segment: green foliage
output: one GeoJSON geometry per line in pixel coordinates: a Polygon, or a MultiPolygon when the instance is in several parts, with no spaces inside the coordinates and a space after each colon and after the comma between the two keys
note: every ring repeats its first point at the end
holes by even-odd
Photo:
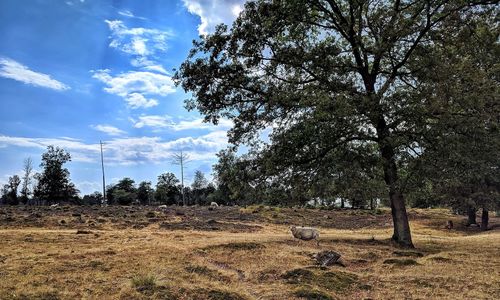
{"type": "Polygon", "coordinates": [[[179,183],[179,181],[173,173],[165,173],[158,176],[158,180],[157,182],[156,189],[154,197],[156,201],[162,204],[177,204],[181,198],[181,193],[179,183]]]}
{"type": "Polygon", "coordinates": [[[107,195],[108,204],[130,205],[137,200],[137,190],[135,187],[135,181],[127,177],[121,179],[117,184],[108,186],[106,193],[107,195]]]}
{"type": "Polygon", "coordinates": [[[81,200],[80,203],[80,204],[85,205],[98,205],[102,204],[102,202],[103,198],[102,193],[96,191],[93,193],[88,195],[84,195],[81,200]]]}
{"type": "Polygon", "coordinates": [[[49,202],[74,201],[78,199],[78,195],[79,191],[75,188],[74,184],[70,182],[69,175],[69,171],[62,166],[71,160],[70,154],[60,147],[48,146],[46,152],[42,154],[42,159],[40,167],[43,168],[42,172],[36,175],[37,185],[34,191],[34,197],[49,202]]]}
{"type": "Polygon", "coordinates": [[[154,196],[154,191],[152,188],[151,182],[147,181],[142,181],[141,183],[140,181],[137,191],[137,199],[141,204],[145,205],[150,203],[154,196]]]}

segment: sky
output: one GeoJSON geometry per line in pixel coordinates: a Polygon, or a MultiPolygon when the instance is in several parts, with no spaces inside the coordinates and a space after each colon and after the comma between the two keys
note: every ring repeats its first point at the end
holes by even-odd
{"type": "Polygon", "coordinates": [[[194,40],[205,34],[213,32],[215,26],[220,23],[231,24],[241,10],[244,0],[19,0],[1,0],[0,5],[0,133],[0,185],[6,183],[10,175],[22,174],[23,160],[31,156],[36,171],[40,171],[40,157],[49,145],[59,146],[70,152],[73,160],[65,165],[71,173],[71,179],[81,191],[81,195],[102,190],[99,141],[103,141],[107,183],[115,183],[123,177],[132,177],[137,183],[144,180],[155,182],[158,175],[165,172],[173,172],[180,178],[180,167],[172,164],[171,155],[182,150],[191,157],[186,167],[185,178],[187,184],[192,180],[195,170],[201,170],[210,178],[212,165],[216,162],[216,153],[227,146],[227,131],[232,125],[231,120],[223,120],[216,126],[202,122],[202,116],[196,111],[188,112],[184,107],[184,100],[190,97],[179,87],[175,87],[171,78],[174,72],[186,58],[194,40]]]}

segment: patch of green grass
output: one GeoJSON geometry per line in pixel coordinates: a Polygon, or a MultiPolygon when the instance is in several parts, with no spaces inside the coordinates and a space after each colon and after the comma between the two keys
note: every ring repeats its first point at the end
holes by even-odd
{"type": "Polygon", "coordinates": [[[392,264],[398,266],[406,266],[415,265],[419,265],[419,263],[413,259],[387,259],[382,263],[387,264],[392,264]]]}
{"type": "Polygon", "coordinates": [[[306,285],[295,290],[293,294],[298,297],[303,298],[309,300],[333,300],[335,299],[331,296],[322,291],[312,288],[314,287],[308,286],[306,285]]]}
{"type": "Polygon", "coordinates": [[[197,297],[196,299],[218,300],[245,300],[246,298],[234,292],[227,291],[215,289],[197,289],[193,292],[195,292],[197,297]]]}
{"type": "Polygon", "coordinates": [[[316,272],[306,269],[295,269],[287,272],[282,275],[282,278],[286,280],[287,283],[294,284],[307,284],[314,285],[326,290],[333,291],[340,291],[344,290],[358,282],[358,277],[357,275],[344,272],[334,271],[323,272],[322,270],[316,272]]]}
{"type": "Polygon", "coordinates": [[[142,275],[137,275],[132,278],[131,281],[132,286],[138,291],[154,291],[157,286],[157,281],[156,276],[155,276],[151,274],[140,274],[142,275]]]}
{"type": "Polygon", "coordinates": [[[185,270],[190,273],[194,273],[200,275],[210,277],[210,278],[226,282],[230,282],[231,280],[229,277],[225,276],[218,271],[216,270],[211,269],[205,266],[194,265],[190,265],[185,267],[185,270]]]}

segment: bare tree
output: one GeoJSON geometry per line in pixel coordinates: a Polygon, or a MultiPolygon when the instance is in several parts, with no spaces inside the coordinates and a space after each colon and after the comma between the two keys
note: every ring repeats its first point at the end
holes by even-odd
{"type": "Polygon", "coordinates": [[[189,155],[185,153],[182,150],[178,153],[176,153],[171,156],[172,160],[172,164],[179,165],[181,169],[181,189],[183,205],[185,206],[186,205],[184,187],[184,168],[185,164],[189,162],[189,155]]]}
{"type": "Polygon", "coordinates": [[[24,160],[23,166],[23,170],[24,174],[22,179],[21,196],[21,201],[25,204],[26,204],[31,193],[30,188],[32,181],[33,163],[32,159],[29,157],[24,160]]]}

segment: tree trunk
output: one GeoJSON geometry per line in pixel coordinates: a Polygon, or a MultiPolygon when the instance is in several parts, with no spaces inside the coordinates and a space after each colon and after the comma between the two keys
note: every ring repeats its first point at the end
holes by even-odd
{"type": "Polygon", "coordinates": [[[482,210],[481,223],[481,230],[485,231],[486,230],[488,229],[489,215],[489,213],[487,209],[483,208],[482,210]]]}
{"type": "Polygon", "coordinates": [[[344,198],[341,198],[341,208],[343,209],[345,206],[344,198]]]}
{"type": "Polygon", "coordinates": [[[383,159],[384,173],[384,180],[389,189],[389,195],[394,228],[392,239],[401,246],[409,248],[414,248],[412,241],[410,228],[403,195],[398,184],[397,166],[395,160],[394,149],[385,140],[381,140],[379,143],[381,155],[383,159]]]}
{"type": "Polygon", "coordinates": [[[477,224],[476,219],[476,208],[472,207],[473,206],[468,206],[467,211],[468,217],[467,226],[469,226],[473,224],[477,224]]]}

